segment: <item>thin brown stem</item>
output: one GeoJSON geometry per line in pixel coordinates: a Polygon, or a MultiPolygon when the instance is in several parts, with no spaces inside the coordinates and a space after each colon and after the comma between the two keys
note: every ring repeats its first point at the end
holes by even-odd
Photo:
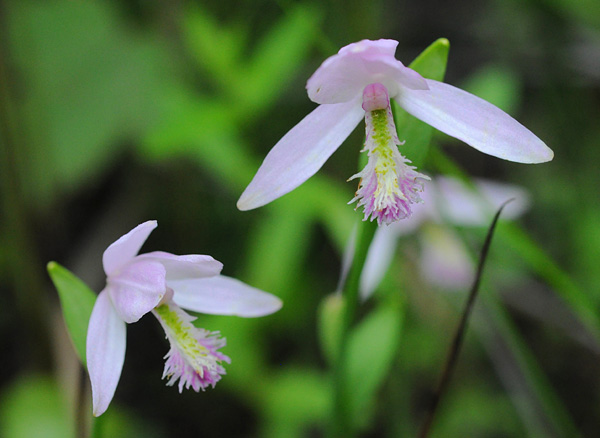
{"type": "Polygon", "coordinates": [[[513,199],[509,199],[498,210],[494,217],[487,234],[480,256],[475,278],[452,343],[447,358],[438,386],[433,398],[425,420],[418,436],[420,438],[427,438],[441,399],[446,390],[457,361],[466,330],[468,320],[471,314],[479,288],[482,275],[496,225],[503,208],[513,199]]]}

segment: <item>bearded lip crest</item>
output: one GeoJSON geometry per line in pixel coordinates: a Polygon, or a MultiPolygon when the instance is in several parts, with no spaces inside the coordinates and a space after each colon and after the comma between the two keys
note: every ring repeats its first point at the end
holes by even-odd
{"type": "Polygon", "coordinates": [[[403,157],[398,150],[397,145],[404,144],[398,139],[389,102],[389,96],[386,88],[381,84],[376,83],[366,86],[363,92],[363,102],[362,106],[365,111],[366,139],[364,151],[368,152],[368,162],[363,170],[349,179],[361,178],[356,195],[349,203],[358,202],[356,208],[364,206],[364,220],[372,220],[377,219],[378,224],[384,223],[389,224],[393,222],[410,216],[411,212],[410,204],[423,202],[418,194],[423,190],[423,180],[428,180],[428,177],[416,171],[415,167],[407,165],[411,162],[403,157]]]}
{"type": "Polygon", "coordinates": [[[216,350],[226,346],[225,338],[219,338],[219,333],[197,328],[191,323],[195,318],[188,314],[171,301],[155,308],[153,312],[162,325],[171,344],[171,348],[165,357],[166,361],[162,378],[169,378],[166,385],[171,386],[179,380],[178,388],[181,393],[183,388],[187,389],[191,386],[196,392],[203,390],[209,385],[213,387],[221,378],[225,374],[225,370],[220,362],[230,363],[230,358],[216,350]]]}

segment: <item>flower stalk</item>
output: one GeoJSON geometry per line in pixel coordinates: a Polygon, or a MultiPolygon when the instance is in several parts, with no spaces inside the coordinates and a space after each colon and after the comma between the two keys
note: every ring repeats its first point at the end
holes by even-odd
{"type": "Polygon", "coordinates": [[[348,403],[347,388],[345,384],[346,366],[345,360],[350,332],[356,319],[359,303],[360,279],[367,256],[368,250],[378,225],[374,222],[363,221],[358,225],[354,254],[347,280],[342,289],[344,303],[340,341],[340,347],[333,368],[333,403],[330,420],[329,433],[330,438],[351,438],[354,434],[353,421],[350,415],[348,403]]]}

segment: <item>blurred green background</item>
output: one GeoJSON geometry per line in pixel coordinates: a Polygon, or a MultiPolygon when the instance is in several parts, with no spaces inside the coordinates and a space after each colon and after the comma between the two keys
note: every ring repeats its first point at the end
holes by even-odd
{"type": "MultiPolygon", "coordinates": [[[[101,423],[103,437],[322,437],[331,404],[328,352],[320,346],[329,303],[322,301],[336,290],[343,251],[353,226],[362,215],[347,205],[357,186],[344,180],[355,173],[363,135],[362,124],[310,182],[262,209],[240,213],[234,205],[271,146],[315,106],[307,97],[303,85],[320,63],[344,45],[363,39],[393,38],[400,42],[396,56],[407,65],[439,36],[451,42],[445,81],[480,95],[516,117],[555,150],[554,162],[529,167],[489,157],[437,133],[422,171],[428,174],[461,173],[520,185],[530,193],[530,210],[516,223],[502,222],[493,245],[481,295],[455,374],[431,432],[433,437],[595,437],[600,427],[600,175],[600,2],[595,0],[371,1],[180,1],[0,0],[0,352],[0,437],[69,437],[86,432],[91,408],[87,376],[80,367],[65,330],[57,294],[45,272],[45,264],[53,259],[72,270],[96,292],[104,286],[101,252],[118,237],[145,220],[156,219],[160,224],[143,249],[210,254],[225,264],[224,273],[282,297],[285,307],[272,316],[254,320],[200,315],[199,326],[220,331],[229,340],[225,352],[233,359],[224,378],[213,391],[179,393],[160,380],[167,343],[157,322],[148,317],[128,327],[128,347],[123,374],[112,405],[101,423]]],[[[362,312],[376,316],[362,332],[372,344],[360,357],[364,372],[356,377],[356,389],[367,393],[356,423],[364,437],[408,437],[416,434],[437,381],[465,295],[464,291],[449,293],[423,280],[418,267],[420,234],[401,237],[389,274],[362,312]],[[380,341],[391,354],[372,365],[380,341]],[[402,309],[390,318],[381,313],[390,308],[402,309]]],[[[474,256],[479,251],[486,229],[459,227],[456,231],[474,256]]]]}

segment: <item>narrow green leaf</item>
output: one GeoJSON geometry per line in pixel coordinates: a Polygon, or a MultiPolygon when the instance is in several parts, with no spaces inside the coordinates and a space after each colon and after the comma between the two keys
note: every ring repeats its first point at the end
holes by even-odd
{"type": "Polygon", "coordinates": [[[441,81],[444,79],[450,45],[449,41],[445,38],[439,38],[424,50],[409,66],[412,69],[416,71],[426,78],[441,81]]]}
{"type": "Polygon", "coordinates": [[[585,325],[596,340],[600,342],[600,316],[597,311],[594,300],[586,293],[553,261],[519,225],[511,223],[503,223],[498,229],[499,236],[506,240],[522,258],[526,265],[534,272],[545,280],[574,312],[585,325]]]}
{"type": "Polygon", "coordinates": [[[318,10],[304,5],[299,5],[293,8],[262,37],[253,53],[249,54],[244,28],[222,24],[199,7],[190,8],[185,21],[185,36],[189,49],[203,69],[209,73],[222,89],[228,104],[235,103],[229,113],[238,112],[246,119],[254,117],[263,109],[268,107],[298,70],[304,60],[313,41],[313,35],[318,26],[319,17],[318,10]]]}
{"type": "MultiPolygon", "coordinates": [[[[400,148],[401,153],[413,162],[413,166],[422,167],[426,158],[434,128],[419,120],[409,114],[405,111],[393,100],[391,102],[398,134],[400,140],[405,142],[400,148]]],[[[449,44],[448,40],[444,38],[440,38],[423,51],[409,66],[426,78],[443,81],[445,74],[449,48],[449,44]]]]}
{"type": "Polygon", "coordinates": [[[351,331],[345,356],[344,395],[348,409],[348,418],[352,419],[355,428],[365,427],[369,420],[368,409],[371,405],[376,392],[381,386],[393,363],[399,344],[403,320],[403,310],[401,306],[386,302],[367,316],[364,320],[351,331]]]}
{"type": "Polygon", "coordinates": [[[268,107],[276,97],[280,95],[282,89],[296,74],[304,61],[313,42],[315,30],[318,29],[319,16],[316,9],[310,8],[305,5],[298,5],[289,11],[283,19],[273,27],[261,41],[255,51],[248,68],[237,70],[238,75],[235,89],[230,90],[236,94],[231,97],[239,101],[241,105],[245,105],[248,116],[253,116],[257,110],[268,107]]]}
{"type": "Polygon", "coordinates": [[[221,23],[198,5],[187,8],[184,16],[184,41],[197,63],[212,76],[215,81],[224,86],[229,86],[235,79],[236,75],[235,70],[246,42],[246,33],[243,28],[221,23]]]}
{"type": "Polygon", "coordinates": [[[162,160],[173,157],[185,156],[195,161],[211,175],[215,176],[221,184],[229,187],[232,191],[240,193],[250,180],[258,167],[259,160],[253,160],[249,153],[247,144],[240,138],[238,126],[231,116],[231,111],[219,100],[212,100],[194,94],[183,87],[170,96],[172,100],[169,116],[159,123],[140,143],[140,153],[151,160],[162,160]]]}
{"type": "MultiPolygon", "coordinates": [[[[548,436],[548,427],[552,427],[557,436],[579,437],[581,435],[574,423],[573,419],[554,389],[513,322],[494,294],[484,294],[484,299],[486,318],[477,320],[477,332],[488,345],[488,350],[494,349],[501,352],[503,365],[514,364],[518,368],[518,372],[511,372],[512,379],[523,379],[525,388],[520,384],[519,391],[512,395],[516,407],[532,433],[538,436],[548,436]],[[504,341],[511,354],[502,351],[503,346],[499,343],[498,336],[504,341]]],[[[490,290],[492,286],[485,287],[490,290]]]]}
{"type": "Polygon", "coordinates": [[[88,324],[96,298],[96,294],[84,283],[70,271],[55,262],[48,262],[47,269],[49,274],[59,294],[60,299],[66,326],[76,351],[80,359],[85,366],[86,363],[86,356],[85,351],[87,331],[88,324]]]}

